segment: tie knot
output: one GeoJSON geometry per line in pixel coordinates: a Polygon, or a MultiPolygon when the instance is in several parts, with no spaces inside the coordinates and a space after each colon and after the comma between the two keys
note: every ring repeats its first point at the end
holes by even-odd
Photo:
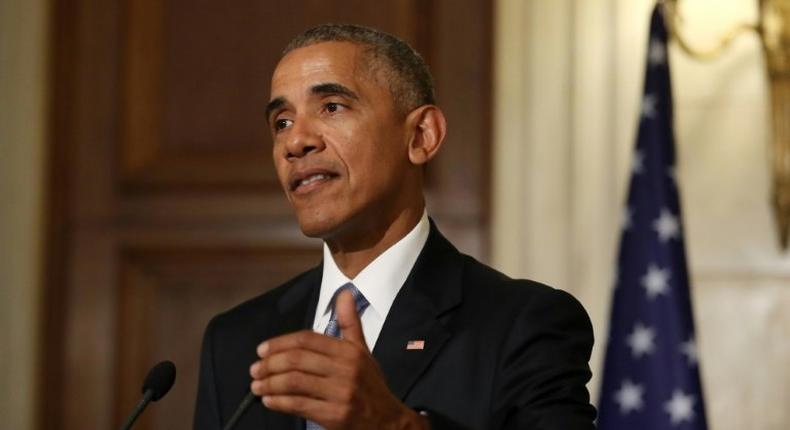
{"type": "Polygon", "coordinates": [[[353,283],[350,282],[343,285],[337,289],[333,296],[331,300],[331,307],[334,320],[335,307],[337,298],[341,292],[347,290],[351,292],[354,298],[357,313],[361,315],[362,311],[369,305],[368,301],[364,296],[356,287],[353,283]]]}
{"type": "Polygon", "coordinates": [[[334,294],[331,301],[331,308],[332,310],[329,322],[325,330],[324,334],[337,338],[341,337],[341,333],[338,320],[337,319],[335,302],[341,291],[350,290],[354,298],[357,314],[361,316],[363,312],[369,304],[369,303],[362,293],[351,283],[347,283],[340,287],[334,294]]]}

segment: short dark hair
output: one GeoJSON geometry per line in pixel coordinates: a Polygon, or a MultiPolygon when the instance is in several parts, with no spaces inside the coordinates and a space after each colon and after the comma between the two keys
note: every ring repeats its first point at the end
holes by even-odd
{"type": "Polygon", "coordinates": [[[433,81],[430,71],[421,56],[403,40],[391,34],[368,27],[346,24],[323,24],[305,31],[297,36],[287,45],[282,54],[284,56],[292,50],[323,42],[350,42],[367,47],[365,52],[368,57],[370,70],[377,73],[376,77],[386,81],[396,106],[402,113],[407,113],[419,106],[427,104],[435,104],[433,81]]]}

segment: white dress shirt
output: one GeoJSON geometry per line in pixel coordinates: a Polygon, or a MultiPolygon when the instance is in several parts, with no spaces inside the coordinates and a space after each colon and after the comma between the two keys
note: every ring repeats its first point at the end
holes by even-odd
{"type": "Polygon", "coordinates": [[[404,237],[385,251],[367,266],[353,279],[347,278],[337,266],[326,243],[324,245],[323,272],[319,298],[313,325],[313,331],[320,333],[324,332],[331,316],[330,302],[336,290],[348,282],[352,282],[368,301],[369,305],[361,316],[362,329],[368,347],[372,352],[387,316],[397,294],[403,285],[427,240],[430,228],[427,214],[425,210],[418,224],[404,237]]]}

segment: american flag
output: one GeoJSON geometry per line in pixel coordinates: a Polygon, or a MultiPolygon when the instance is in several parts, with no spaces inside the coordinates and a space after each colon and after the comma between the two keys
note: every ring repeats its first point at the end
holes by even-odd
{"type": "Polygon", "coordinates": [[[423,350],[425,345],[425,344],[424,340],[409,340],[407,343],[406,349],[409,350],[423,350]]]}
{"type": "Polygon", "coordinates": [[[598,427],[603,430],[707,429],[706,418],[699,374],[678,194],[675,177],[675,153],[673,133],[671,86],[667,57],[667,33],[660,7],[656,6],[652,15],[646,72],[636,149],[633,157],[630,186],[623,222],[618,264],[599,407],[598,427]]]}

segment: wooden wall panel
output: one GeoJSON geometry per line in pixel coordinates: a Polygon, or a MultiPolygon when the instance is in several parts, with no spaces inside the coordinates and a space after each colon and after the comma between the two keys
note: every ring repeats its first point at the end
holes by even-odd
{"type": "Polygon", "coordinates": [[[154,405],[135,427],[140,430],[186,428],[185,423],[191,423],[197,386],[198,368],[195,352],[200,350],[203,330],[211,317],[257,295],[272,289],[299,272],[318,263],[321,257],[320,248],[257,248],[237,247],[225,248],[220,246],[208,248],[132,248],[121,251],[119,290],[116,313],[118,317],[117,338],[124,340],[117,343],[116,365],[118,386],[125,389],[118,390],[114,407],[116,423],[122,423],[131,408],[139,399],[139,387],[150,367],[164,359],[172,360],[177,366],[177,382],[161,405],[154,405]]]}
{"type": "Polygon", "coordinates": [[[134,188],[157,188],[216,186],[277,188],[276,177],[270,158],[270,141],[264,117],[265,102],[268,98],[268,81],[284,47],[291,37],[309,26],[324,22],[352,22],[368,24],[400,35],[423,51],[430,52],[428,35],[418,19],[429,4],[416,1],[263,2],[256,0],[234,2],[233,6],[206,0],[137,0],[125,2],[122,75],[120,164],[122,185],[134,188]]]}

